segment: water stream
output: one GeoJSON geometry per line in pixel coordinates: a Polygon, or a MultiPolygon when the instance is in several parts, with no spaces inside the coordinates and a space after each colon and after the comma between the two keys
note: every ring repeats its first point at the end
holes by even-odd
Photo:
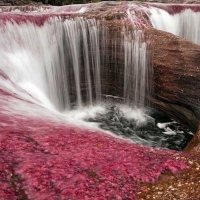
{"type": "MultiPolygon", "coordinates": [[[[158,115],[154,116],[157,111],[150,112],[146,107],[147,105],[146,96],[152,95],[152,89],[148,83],[152,73],[148,55],[148,45],[145,41],[143,31],[139,28],[133,32],[128,31],[125,27],[122,28],[120,41],[116,39],[112,39],[108,30],[104,27],[103,20],[99,21],[95,19],[85,19],[81,17],[64,19],[63,18],[54,16],[49,18],[39,25],[33,21],[29,20],[19,23],[13,19],[5,21],[1,20],[0,33],[0,87],[5,90],[17,95],[21,98],[28,100],[48,109],[53,110],[70,115],[76,108],[80,115],[86,105],[90,110],[92,106],[103,105],[102,109],[91,116],[79,117],[83,120],[94,122],[100,127],[121,137],[128,138],[137,143],[157,147],[169,148],[180,150],[184,148],[191,137],[190,131],[182,128],[175,122],[171,119],[165,119],[168,121],[159,121],[158,115]],[[113,101],[114,93],[111,88],[109,94],[104,85],[109,85],[110,88],[117,87],[122,78],[123,85],[121,89],[123,91],[121,96],[115,96],[115,100],[120,99],[119,101],[113,101]],[[118,52],[119,48],[124,56],[120,69],[124,75],[119,74],[118,57],[118,52]],[[130,110],[125,114],[121,107],[128,106],[130,110]],[[105,96],[112,96],[112,106],[105,96]],[[112,70],[108,68],[108,63],[112,63],[112,70]],[[138,117],[129,118],[134,114],[138,117]],[[105,83],[105,79],[110,81],[105,83]],[[166,126],[162,124],[170,123],[166,126]]],[[[200,15],[190,10],[186,10],[178,14],[171,15],[164,10],[152,6],[148,11],[150,14],[150,21],[155,28],[173,33],[193,41],[199,44],[199,23],[197,19],[200,15]],[[195,27],[191,25],[195,15],[195,27]]],[[[80,6],[76,9],[72,5],[67,12],[84,12],[89,6],[84,7],[80,6]]],[[[47,7],[44,12],[57,12],[59,8],[51,10],[47,7]]],[[[128,17],[131,17],[131,10],[128,17]]],[[[145,13],[147,9],[145,6],[145,13]]]]}

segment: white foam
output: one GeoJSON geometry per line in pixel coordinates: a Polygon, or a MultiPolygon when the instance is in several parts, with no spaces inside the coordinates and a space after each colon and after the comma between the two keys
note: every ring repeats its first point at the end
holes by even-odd
{"type": "Polygon", "coordinates": [[[70,119],[84,120],[86,118],[95,118],[96,115],[100,113],[101,114],[105,112],[106,111],[106,107],[102,105],[96,105],[92,106],[87,106],[80,108],[74,109],[76,110],[66,111],[62,113],[67,117],[72,118],[70,119]]]}
{"type": "Polygon", "coordinates": [[[167,127],[163,133],[169,135],[176,135],[177,133],[168,127],[167,127]]]}
{"type": "Polygon", "coordinates": [[[173,123],[171,122],[167,122],[165,123],[158,123],[156,124],[158,128],[163,129],[164,129],[169,125],[173,123]]]}
{"type": "Polygon", "coordinates": [[[125,118],[129,119],[133,119],[139,123],[142,123],[146,121],[145,114],[144,116],[144,111],[142,109],[132,108],[128,106],[124,105],[121,105],[119,108],[119,109],[123,114],[125,118]]]}

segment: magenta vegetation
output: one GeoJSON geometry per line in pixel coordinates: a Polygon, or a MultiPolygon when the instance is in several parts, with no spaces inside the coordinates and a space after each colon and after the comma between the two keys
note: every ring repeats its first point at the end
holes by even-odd
{"type": "Polygon", "coordinates": [[[15,115],[15,116],[8,115],[2,106],[0,112],[1,129],[0,136],[0,199],[8,200],[21,199],[53,200],[56,199],[99,199],[137,199],[137,192],[141,191],[144,192],[139,185],[140,182],[155,182],[161,174],[167,171],[174,173],[187,169],[189,165],[175,158],[181,154],[174,151],[164,150],[158,150],[147,147],[143,147],[126,141],[115,138],[104,133],[72,127],[54,121],[37,118],[33,118],[15,115]]]}
{"type": "MultiPolygon", "coordinates": [[[[102,132],[75,127],[64,121],[60,122],[55,114],[55,120],[51,117],[46,117],[43,113],[43,108],[26,101],[26,105],[17,115],[17,111],[21,105],[14,101],[23,102],[15,93],[11,95],[0,86],[0,200],[17,200],[21,199],[40,200],[84,200],[125,199],[129,200],[137,199],[137,192],[146,192],[141,188],[140,183],[155,182],[161,174],[166,172],[177,173],[187,169],[189,165],[176,158],[185,155],[176,151],[154,149],[149,147],[143,147],[121,139],[115,138],[102,132]],[[36,107],[38,115],[28,115],[33,107],[36,107]]],[[[24,15],[20,14],[5,13],[11,11],[9,8],[3,8],[9,10],[4,10],[0,15],[0,24],[6,24],[6,22],[11,22],[19,24],[30,22],[35,24],[40,27],[52,16],[57,16],[56,9],[54,14],[48,12],[42,15],[28,14],[24,15]]],[[[141,20],[137,22],[147,27],[146,19],[148,15],[139,10],[137,13],[141,20]]],[[[131,12],[135,12],[135,7],[122,3],[129,10],[126,14],[131,16],[131,12]]],[[[79,11],[82,7],[71,7],[67,12],[75,13],[79,11]]],[[[6,80],[7,76],[0,70],[0,77],[6,80]]],[[[60,12],[59,16],[68,16],[69,13],[62,15],[60,12]]],[[[92,9],[94,4],[87,5],[92,9]]],[[[131,17],[124,20],[132,21],[131,17]]]]}

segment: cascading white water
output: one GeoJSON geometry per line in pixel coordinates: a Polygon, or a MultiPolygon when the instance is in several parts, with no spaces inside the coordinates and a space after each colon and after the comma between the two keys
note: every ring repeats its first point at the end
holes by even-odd
{"type": "MultiPolygon", "coordinates": [[[[148,117],[141,108],[145,107],[145,96],[149,95],[152,89],[148,87],[149,71],[151,68],[149,64],[147,44],[141,29],[139,18],[131,18],[135,31],[131,32],[125,28],[121,30],[121,36],[117,30],[115,34],[108,26],[102,27],[104,22],[93,19],[73,18],[63,17],[50,17],[46,15],[37,14],[39,21],[44,18],[46,22],[36,23],[31,19],[32,15],[24,15],[22,20],[17,21],[5,20],[0,27],[0,89],[10,90],[12,94],[16,92],[16,96],[27,99],[50,109],[56,110],[56,117],[61,116],[68,120],[74,118],[77,126],[81,124],[77,119],[84,120],[93,120],[100,115],[100,119],[95,119],[99,126],[101,121],[106,130],[113,130],[114,133],[123,137],[125,136],[140,144],[148,144],[151,146],[167,146],[162,144],[165,139],[158,142],[160,135],[156,136],[149,135],[146,131],[139,131],[146,125],[153,126],[155,122],[152,117],[148,117]],[[123,106],[106,104],[93,106],[96,102],[101,102],[104,94],[122,97],[129,108],[125,109],[123,106]],[[124,90],[123,95],[120,90],[124,90]],[[85,108],[85,104],[90,106],[85,108]],[[153,138],[153,142],[148,141],[153,138]],[[31,17],[27,20],[26,21],[26,17],[31,17]],[[108,86],[108,90],[104,89],[108,86]]],[[[138,15],[132,10],[138,7],[134,6],[129,9],[129,18],[133,15],[138,15]]],[[[38,115],[41,109],[38,107],[39,112],[34,112],[38,115]]]]}
{"type": "Polygon", "coordinates": [[[1,37],[0,42],[0,54],[2,58],[0,66],[1,70],[7,78],[2,84],[8,83],[6,87],[11,87],[14,91],[17,87],[27,91],[29,95],[37,99],[40,103],[45,105],[53,103],[58,110],[70,109],[71,103],[76,102],[76,106],[82,106],[83,101],[81,91],[83,89],[81,83],[86,82],[85,88],[87,95],[87,101],[90,105],[95,101],[100,101],[101,97],[100,63],[99,38],[99,29],[96,20],[92,19],[84,20],[81,17],[75,20],[71,19],[63,21],[62,19],[57,17],[51,19],[42,26],[40,27],[29,22],[22,24],[8,22],[0,28],[0,33],[1,37]],[[95,87],[94,90],[96,95],[92,94],[92,83],[95,87]],[[72,93],[75,94],[73,100],[70,99],[70,94],[72,97],[72,93]]]}
{"type": "MultiPolygon", "coordinates": [[[[70,64],[72,64],[74,72],[75,82],[76,88],[77,104],[80,108],[82,106],[81,83],[81,77],[83,74],[83,68],[85,73],[85,79],[87,87],[88,102],[91,104],[94,101],[92,93],[92,83],[91,76],[93,77],[95,88],[96,97],[96,101],[100,101],[101,97],[101,92],[100,69],[100,63],[99,40],[99,31],[97,22],[94,19],[84,20],[80,18],[76,20],[66,20],[64,23],[64,31],[65,37],[64,42],[64,47],[62,48],[67,48],[63,56],[68,58],[64,62],[69,64],[63,68],[70,68],[70,64]],[[89,34],[89,37],[86,36],[89,34]],[[83,57],[83,60],[80,58],[83,57]],[[83,50],[83,56],[82,53],[83,50]],[[91,63],[90,61],[91,58],[91,63]]],[[[67,84],[68,80],[64,80],[62,84],[67,84]]],[[[68,91],[69,86],[62,91],[63,92],[68,91]]],[[[65,77],[66,72],[64,75],[65,77]]]]}
{"type": "Polygon", "coordinates": [[[135,30],[134,32],[130,32],[126,33],[126,30],[123,38],[124,44],[124,58],[125,62],[124,79],[124,97],[126,102],[130,105],[134,105],[138,107],[144,107],[145,103],[145,97],[146,91],[150,91],[146,88],[147,84],[148,70],[147,47],[146,43],[144,41],[144,36],[142,31],[140,30],[135,30]]]}
{"type": "MultiPolygon", "coordinates": [[[[69,109],[74,106],[81,107],[86,101],[90,106],[95,102],[100,102],[102,94],[102,77],[108,75],[104,73],[102,66],[106,63],[111,62],[115,69],[118,68],[117,64],[117,42],[113,40],[111,45],[112,52],[108,51],[107,46],[109,34],[104,29],[100,30],[99,26],[99,22],[94,19],[89,19],[85,20],[80,18],[64,20],[58,17],[53,17],[40,26],[36,25],[32,22],[28,22],[19,24],[7,21],[0,28],[0,50],[1,60],[0,67],[1,71],[7,78],[1,77],[2,86],[8,87],[26,98],[32,99],[32,97],[41,104],[51,108],[55,107],[60,110],[69,109]],[[25,89],[29,95],[24,94],[25,89]],[[108,52],[111,56],[111,59],[107,54],[108,52]]],[[[143,40],[143,34],[141,30],[137,30],[132,33],[126,31],[122,31],[122,49],[124,52],[124,78],[124,93],[123,97],[128,104],[143,107],[145,103],[146,92],[151,91],[147,86],[148,72],[151,68],[149,66],[147,52],[147,45],[143,40]]],[[[200,22],[200,15],[198,12],[194,13],[191,9],[185,9],[179,13],[171,15],[161,7],[157,8],[151,5],[149,8],[141,5],[140,9],[145,12],[148,10],[151,22],[155,28],[171,32],[191,40],[200,44],[199,32],[200,22]],[[190,22],[195,22],[195,26],[190,22]]],[[[138,5],[133,5],[129,4],[127,14],[136,28],[139,22],[134,11],[138,8],[138,5]]],[[[78,12],[82,7],[72,6],[72,12],[78,12]]],[[[46,12],[53,12],[54,8],[52,9],[48,8],[46,12]]],[[[71,8],[69,7],[66,11],[68,12],[71,8]]],[[[118,78],[113,77],[109,74],[110,78],[118,78]]]]}
{"type": "MultiPolygon", "coordinates": [[[[100,35],[99,22],[94,19],[89,19],[85,20],[81,18],[63,20],[62,18],[56,17],[52,17],[41,26],[36,25],[30,22],[19,24],[9,21],[0,27],[0,54],[2,58],[0,69],[7,78],[2,81],[2,85],[9,87],[20,95],[31,100],[34,98],[37,103],[46,107],[57,109],[61,111],[67,109],[68,111],[72,107],[82,107],[86,101],[89,106],[96,102],[100,102],[102,94],[101,89],[101,77],[104,72],[99,69],[103,66],[107,56],[104,51],[106,48],[106,41],[108,37],[108,32],[104,28],[100,35]],[[103,48],[100,53],[100,47],[103,48]]],[[[138,106],[144,106],[145,90],[145,86],[147,75],[146,43],[143,40],[143,35],[142,31],[136,31],[132,34],[125,31],[122,35],[122,45],[125,53],[124,62],[124,97],[126,104],[138,106]]],[[[116,62],[117,56],[116,41],[113,41],[112,62],[116,62]]]]}
{"type": "Polygon", "coordinates": [[[168,32],[184,38],[193,42],[197,44],[200,44],[200,33],[199,35],[200,29],[200,12],[195,12],[191,9],[189,8],[184,10],[179,13],[171,14],[164,10],[165,9],[159,8],[151,7],[149,11],[151,13],[150,16],[150,20],[154,28],[168,32]]]}
{"type": "Polygon", "coordinates": [[[46,82],[47,76],[44,74],[48,71],[46,67],[52,66],[54,62],[56,47],[52,44],[55,42],[56,38],[53,33],[54,27],[47,24],[44,26],[39,28],[33,24],[29,23],[19,25],[15,23],[8,22],[0,27],[0,54],[1,60],[0,65],[1,73],[5,75],[0,77],[1,81],[1,86],[12,91],[18,95],[31,100],[34,98],[37,103],[44,105],[49,108],[53,108],[53,106],[49,100],[47,96],[48,90],[48,86],[46,82]]]}

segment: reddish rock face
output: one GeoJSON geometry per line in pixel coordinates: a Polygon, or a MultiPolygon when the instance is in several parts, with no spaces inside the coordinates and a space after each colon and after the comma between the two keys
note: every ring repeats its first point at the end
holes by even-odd
{"type": "Polygon", "coordinates": [[[153,82],[155,90],[154,93],[155,103],[162,109],[176,118],[189,125],[193,130],[197,130],[198,123],[200,116],[200,97],[199,93],[200,77],[200,47],[193,43],[186,40],[165,32],[164,32],[151,29],[146,32],[146,37],[151,39],[152,43],[151,44],[152,63],[154,70],[154,77],[153,82]]]}
{"type": "MultiPolygon", "coordinates": [[[[168,33],[151,28],[146,30],[145,31],[146,40],[149,45],[149,52],[152,68],[153,66],[153,78],[150,83],[154,89],[154,95],[146,97],[159,108],[177,120],[190,127],[193,131],[197,130],[200,117],[200,97],[199,93],[200,77],[200,46],[181,38],[168,33]]],[[[111,76],[104,80],[107,86],[107,92],[112,95],[119,96],[123,96],[123,91],[124,71],[123,67],[124,61],[124,52],[120,51],[117,51],[117,56],[118,60],[117,64],[112,62],[112,55],[111,46],[108,46],[108,53],[110,57],[102,68],[109,69],[108,73],[111,76]],[[117,73],[117,79],[111,78],[110,77],[116,77],[114,73],[117,73]],[[116,72],[116,66],[118,70],[116,72]]],[[[106,21],[109,32],[109,41],[117,41],[117,45],[120,46],[120,37],[122,24],[117,21],[106,21]]]]}
{"type": "Polygon", "coordinates": [[[196,133],[191,141],[185,149],[186,152],[189,152],[193,154],[200,154],[200,129],[198,126],[198,130],[197,133],[196,133]]]}

